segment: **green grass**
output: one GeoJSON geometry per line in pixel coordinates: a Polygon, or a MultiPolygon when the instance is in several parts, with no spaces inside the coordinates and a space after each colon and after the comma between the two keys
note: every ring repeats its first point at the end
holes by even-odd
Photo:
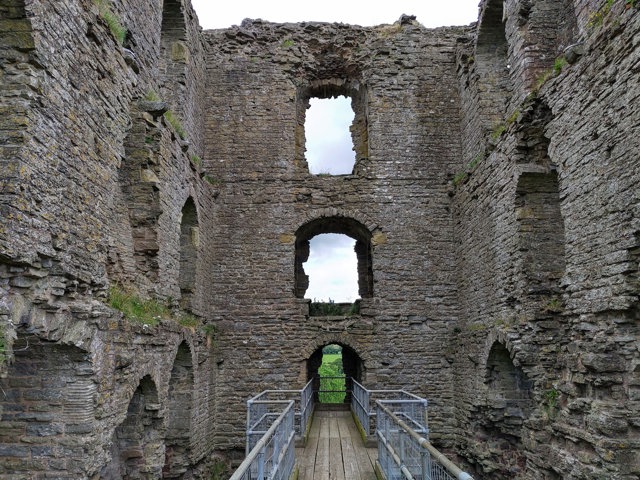
{"type": "Polygon", "coordinates": [[[180,325],[184,327],[191,328],[196,328],[201,326],[201,322],[199,318],[193,315],[184,313],[177,316],[177,320],[180,325]]]}
{"type": "Polygon", "coordinates": [[[164,113],[164,117],[169,124],[173,127],[177,134],[182,140],[186,139],[186,132],[179,118],[170,110],[164,113]]]}
{"type": "Polygon", "coordinates": [[[555,75],[559,75],[567,64],[568,63],[565,57],[564,56],[560,56],[554,61],[553,72],[554,70],[555,75]]]}
{"type": "Polygon", "coordinates": [[[344,377],[342,362],[342,353],[336,353],[330,354],[324,353],[323,360],[318,372],[320,379],[320,390],[339,390],[335,392],[319,393],[319,401],[322,403],[343,403],[345,398],[346,388],[344,378],[322,378],[325,377],[344,377]]]}
{"type": "Polygon", "coordinates": [[[217,179],[212,176],[208,174],[205,174],[203,178],[204,181],[211,185],[218,186],[222,184],[222,181],[218,179],[217,179]]]}
{"type": "Polygon", "coordinates": [[[155,102],[161,101],[161,99],[159,95],[153,90],[149,90],[146,94],[144,98],[146,101],[155,102]]]}
{"type": "Polygon", "coordinates": [[[127,34],[127,28],[122,23],[119,17],[115,14],[111,8],[111,4],[110,0],[94,0],[94,4],[98,6],[100,16],[107,25],[112,35],[120,45],[123,45],[127,34]]]}
{"type": "Polygon", "coordinates": [[[142,324],[154,326],[159,324],[160,320],[166,318],[171,318],[171,313],[167,306],[155,300],[141,298],[136,292],[129,290],[117,285],[112,285],[109,291],[109,305],[113,308],[123,313],[125,317],[131,321],[142,324]]]}

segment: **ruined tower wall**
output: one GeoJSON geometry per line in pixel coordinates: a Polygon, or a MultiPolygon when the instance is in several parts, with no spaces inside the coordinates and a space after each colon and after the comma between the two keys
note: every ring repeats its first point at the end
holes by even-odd
{"type": "MultiPolygon", "coordinates": [[[[498,478],[636,478],[638,465],[637,388],[637,250],[638,246],[637,143],[638,115],[627,107],[637,102],[637,50],[638,14],[619,2],[597,23],[584,21],[602,14],[599,2],[575,2],[585,54],[554,74],[550,71],[535,90],[503,120],[502,127],[487,143],[488,156],[482,156],[458,176],[453,210],[456,223],[460,317],[454,349],[465,353],[455,358],[456,391],[461,393],[461,409],[457,411],[463,454],[478,468],[478,474],[498,478]],[[509,387],[499,381],[505,374],[519,380],[509,387]],[[506,358],[495,354],[503,347],[509,352],[506,358]]],[[[473,66],[459,66],[466,101],[474,96],[473,66]]],[[[474,112],[476,105],[463,103],[463,112],[474,112]]]]}
{"type": "Polygon", "coordinates": [[[307,382],[308,362],[324,344],[341,343],[360,358],[361,381],[369,388],[403,387],[430,400],[431,439],[466,461],[478,478],[635,478],[638,474],[638,188],[638,12],[621,0],[532,1],[488,0],[481,3],[479,26],[427,30],[411,20],[370,28],[312,23],[278,25],[253,20],[227,30],[201,33],[189,2],[73,1],[61,2],[0,0],[0,211],[0,324],[5,352],[0,352],[0,475],[14,478],[120,476],[128,469],[154,477],[187,469],[204,478],[215,449],[243,448],[246,399],[266,388],[300,388],[307,382]],[[359,238],[361,302],[357,316],[310,317],[302,265],[306,240],[324,231],[339,231],[359,238]],[[352,131],[357,160],[352,176],[310,175],[304,155],[304,119],[309,97],[351,96],[356,118],[352,131]],[[116,284],[201,316],[186,327],[168,318],[155,325],[138,325],[106,305],[108,287],[116,284]],[[119,42],[100,3],[130,32],[119,42]],[[566,52],[571,64],[551,69],[567,44],[585,41],[566,52]]]}
{"type": "MultiPolygon", "coordinates": [[[[109,12],[130,34],[121,42],[98,1],[27,2],[7,0],[0,2],[0,44],[3,117],[1,129],[2,192],[0,234],[0,328],[2,332],[0,426],[2,475],[23,478],[62,472],[70,478],[89,478],[116,460],[108,445],[119,444],[116,433],[140,384],[152,385],[155,400],[146,399],[157,437],[177,413],[169,408],[171,373],[179,343],[187,342],[192,359],[187,368],[199,387],[195,393],[190,449],[192,467],[212,451],[213,405],[212,384],[214,380],[210,342],[201,332],[188,330],[169,320],[156,327],[131,324],[105,305],[108,285],[118,284],[165,298],[181,299],[179,286],[181,218],[186,199],[191,195],[206,218],[207,192],[212,186],[203,179],[205,172],[193,158],[200,150],[199,89],[203,83],[198,24],[189,4],[184,10],[186,29],[180,40],[190,45],[190,56],[177,58],[185,73],[184,111],[174,126],[161,114],[168,106],[152,97],[161,91],[159,68],[162,4],[109,2],[109,12]],[[185,130],[184,139],[178,130],[181,123],[185,130]]],[[[160,442],[154,452],[142,461],[149,472],[160,472],[166,460],[160,442]]],[[[197,310],[198,296],[186,308],[197,310]]],[[[207,269],[198,272],[204,283],[207,269]]]]}
{"type": "Polygon", "coordinates": [[[221,183],[214,214],[212,254],[217,262],[212,291],[212,315],[220,316],[221,336],[220,404],[226,409],[224,418],[235,419],[228,434],[237,439],[242,428],[243,400],[265,388],[303,386],[306,381],[306,361],[314,350],[328,343],[345,343],[365,360],[363,382],[370,388],[404,387],[431,398],[433,431],[445,436],[450,433],[451,392],[449,388],[449,359],[440,348],[456,320],[455,287],[453,283],[452,230],[447,182],[460,156],[457,132],[460,113],[455,82],[454,48],[459,29],[427,30],[417,25],[392,25],[370,28],[322,24],[278,25],[254,21],[222,32],[208,32],[207,139],[206,166],[221,183]],[[337,319],[309,317],[307,302],[294,296],[295,239],[298,229],[313,220],[356,220],[372,234],[373,296],[361,300],[361,315],[337,319]],[[303,153],[300,112],[309,96],[322,96],[322,88],[333,94],[350,94],[355,108],[364,97],[367,145],[355,140],[359,158],[351,176],[310,175],[303,153]]]}

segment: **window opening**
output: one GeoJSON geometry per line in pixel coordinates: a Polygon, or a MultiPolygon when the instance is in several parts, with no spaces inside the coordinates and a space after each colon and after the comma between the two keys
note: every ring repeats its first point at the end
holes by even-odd
{"type": "Polygon", "coordinates": [[[351,134],[351,126],[354,122],[355,114],[352,108],[350,98],[341,95],[336,98],[311,98],[305,120],[306,157],[310,173],[317,175],[345,175],[352,174],[356,160],[353,141],[351,134]]]}
{"type": "Polygon", "coordinates": [[[344,234],[329,233],[316,235],[309,242],[309,256],[303,267],[309,279],[309,287],[304,297],[312,299],[310,315],[340,315],[353,313],[354,303],[359,299],[358,290],[358,260],[355,250],[356,240],[344,234]]]}
{"type": "Polygon", "coordinates": [[[504,0],[490,0],[486,5],[479,29],[476,48],[477,71],[481,78],[480,82],[481,94],[479,98],[479,102],[486,129],[491,129],[501,120],[506,111],[513,88],[510,74],[511,66],[509,62],[509,46],[506,36],[504,17],[504,0]]]}

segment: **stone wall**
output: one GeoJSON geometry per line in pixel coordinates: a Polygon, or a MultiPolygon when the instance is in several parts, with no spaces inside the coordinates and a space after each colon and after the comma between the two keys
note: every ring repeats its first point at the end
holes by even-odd
{"type": "Polygon", "coordinates": [[[369,388],[405,388],[430,400],[431,439],[483,479],[635,479],[639,477],[638,271],[640,239],[638,183],[639,119],[637,111],[640,15],[634,6],[590,0],[484,0],[477,25],[429,30],[405,15],[395,24],[367,27],[317,23],[276,24],[250,19],[231,29],[202,32],[189,1],[0,0],[0,323],[5,352],[0,355],[0,478],[207,477],[220,451],[231,454],[244,448],[245,400],[267,388],[301,388],[317,368],[321,347],[335,342],[346,347],[345,368],[369,388]],[[309,239],[320,233],[344,233],[357,240],[360,313],[348,316],[310,316],[304,268],[309,239]],[[305,157],[305,119],[310,97],[350,96],[355,116],[351,131],[357,161],[350,176],[311,175],[305,157]],[[154,325],[140,325],[108,306],[113,286],[162,303],[174,312],[154,325]],[[117,22],[129,32],[118,40],[117,22]]]}
{"type": "MultiPolygon", "coordinates": [[[[529,97],[504,117],[501,129],[486,143],[489,154],[468,165],[455,190],[454,211],[458,239],[460,314],[456,346],[466,353],[455,360],[456,388],[464,400],[457,414],[461,431],[460,452],[476,466],[479,476],[494,478],[637,478],[639,461],[637,413],[638,313],[638,239],[637,148],[638,115],[627,110],[636,101],[638,50],[636,41],[639,23],[638,11],[616,1],[608,14],[598,2],[576,2],[583,56],[529,88],[529,97]],[[520,393],[497,395],[491,379],[491,352],[498,348],[506,349],[515,367],[531,381],[529,414],[518,408],[520,393]]],[[[474,86],[473,67],[460,63],[462,85],[474,86]]],[[[474,112],[473,94],[467,94],[463,111],[474,112]]],[[[461,44],[460,60],[468,56],[469,44],[461,44]]],[[[468,162],[474,160],[468,147],[468,162]]]]}
{"type": "MultiPolygon", "coordinates": [[[[190,471],[206,470],[214,447],[213,353],[210,339],[202,332],[167,319],[156,327],[133,324],[106,306],[108,287],[118,284],[143,296],[150,294],[176,307],[181,299],[179,280],[185,243],[180,240],[184,227],[183,210],[187,203],[204,217],[214,190],[201,167],[200,96],[203,75],[200,30],[190,5],[177,10],[185,19],[170,18],[185,28],[177,41],[190,45],[190,56],[170,59],[180,64],[185,78],[159,74],[161,62],[162,4],[102,2],[79,0],[68,2],[29,2],[6,0],[0,2],[0,78],[3,110],[1,132],[2,191],[0,237],[0,315],[2,335],[1,466],[1,478],[97,478],[103,471],[125,476],[122,465],[131,464],[155,478],[164,469],[174,471],[186,468],[184,458],[173,467],[165,457],[165,444],[174,452],[178,443],[190,471]],[[188,442],[172,427],[185,409],[172,400],[171,373],[179,343],[187,345],[193,392],[188,442]],[[139,423],[131,412],[140,396],[148,398],[144,411],[152,411],[155,449],[127,451],[119,437],[139,423]],[[181,110],[171,122],[163,113],[170,107],[160,95],[172,84],[182,91],[181,110]],[[129,31],[122,44],[107,20],[109,12],[129,31]],[[150,404],[147,389],[156,392],[150,404]]],[[[197,313],[203,294],[191,291],[183,306],[197,313]]],[[[209,269],[203,260],[191,275],[204,284],[209,269]]],[[[194,239],[186,246],[191,252],[207,245],[194,239]]],[[[184,353],[174,364],[185,365],[184,353]]]]}
{"type": "Polygon", "coordinates": [[[350,347],[364,360],[363,381],[372,388],[403,386],[430,398],[435,437],[451,430],[450,360],[440,349],[456,321],[452,225],[448,182],[459,161],[458,129],[460,112],[455,82],[455,39],[464,29],[427,30],[413,22],[368,28],[311,23],[298,25],[245,21],[240,27],[205,34],[209,45],[206,132],[206,167],[221,183],[213,225],[206,230],[214,231],[212,254],[218,262],[212,292],[212,315],[219,315],[222,340],[219,393],[227,399],[224,416],[234,422],[222,432],[236,442],[243,427],[244,400],[262,389],[275,386],[301,388],[306,382],[306,363],[316,349],[334,341],[350,347]],[[344,233],[371,244],[372,287],[362,285],[361,315],[337,321],[308,316],[308,303],[296,293],[296,243],[325,232],[344,233]],[[327,97],[340,94],[350,96],[356,113],[353,135],[357,159],[353,174],[342,176],[310,175],[302,150],[303,114],[309,96],[327,97]]]}

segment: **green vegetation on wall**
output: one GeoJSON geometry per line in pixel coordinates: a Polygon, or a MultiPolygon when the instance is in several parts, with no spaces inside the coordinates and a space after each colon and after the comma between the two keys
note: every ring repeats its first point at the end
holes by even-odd
{"type": "Polygon", "coordinates": [[[123,45],[127,34],[127,28],[122,23],[118,16],[112,11],[110,0],[93,0],[95,5],[98,7],[100,16],[104,22],[105,22],[113,36],[120,45],[123,45]]]}

